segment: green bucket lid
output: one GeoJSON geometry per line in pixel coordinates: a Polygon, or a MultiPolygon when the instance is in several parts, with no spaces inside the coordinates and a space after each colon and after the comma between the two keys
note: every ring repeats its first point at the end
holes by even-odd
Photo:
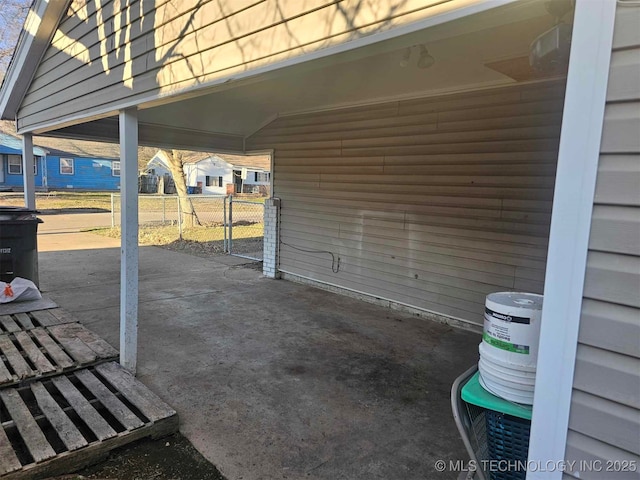
{"type": "Polygon", "coordinates": [[[466,402],[481,407],[495,411],[527,420],[531,420],[532,406],[515,403],[501,398],[487,391],[479,382],[479,372],[476,372],[466,383],[463,387],[461,393],[461,397],[466,402]]]}

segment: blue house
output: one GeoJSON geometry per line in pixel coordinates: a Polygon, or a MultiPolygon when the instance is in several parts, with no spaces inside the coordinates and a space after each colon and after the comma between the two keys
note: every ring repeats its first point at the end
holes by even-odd
{"type": "MultiPolygon", "coordinates": [[[[115,144],[42,137],[34,137],[35,177],[35,184],[38,189],[57,190],[63,189],[76,190],[120,190],[120,169],[119,146],[115,144]]],[[[19,189],[23,187],[22,146],[21,140],[0,125],[0,190],[19,189]]]]}
{"type": "MultiPolygon", "coordinates": [[[[0,131],[0,190],[10,190],[14,187],[23,187],[22,162],[22,144],[21,139],[0,131]]],[[[35,181],[36,187],[42,187],[44,178],[43,173],[47,151],[39,147],[34,147],[34,165],[35,181]]]]}

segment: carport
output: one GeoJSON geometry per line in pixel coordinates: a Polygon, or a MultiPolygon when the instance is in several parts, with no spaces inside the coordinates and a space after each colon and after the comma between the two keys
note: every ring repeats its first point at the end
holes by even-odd
{"type": "MultiPolygon", "coordinates": [[[[266,206],[264,275],[309,282],[401,308],[456,325],[479,329],[484,295],[490,291],[519,289],[546,293],[544,323],[562,317],[559,335],[552,333],[540,377],[549,382],[557,373],[557,360],[569,358],[560,374],[560,389],[535,391],[532,458],[563,458],[574,355],[565,357],[565,344],[575,340],[585,261],[573,257],[575,235],[586,246],[589,229],[580,223],[583,182],[594,182],[594,169],[584,168],[583,160],[597,158],[598,148],[575,133],[581,130],[600,132],[603,112],[581,111],[581,97],[604,96],[601,69],[608,70],[610,39],[612,9],[602,6],[606,22],[579,5],[573,34],[572,67],[567,81],[562,68],[541,78],[527,66],[531,41],[555,23],[541,1],[464,2],[315,2],[304,6],[274,2],[242,2],[227,11],[191,1],[178,18],[159,2],[140,2],[120,9],[100,9],[93,3],[37,2],[2,96],[3,115],[17,116],[18,131],[25,136],[25,173],[30,171],[31,134],[120,141],[122,161],[121,363],[135,371],[138,326],[137,153],[138,144],[228,152],[271,152],[273,160],[274,197],[266,206]],[[273,13],[272,28],[257,27],[273,13]],[[207,23],[214,9],[220,21],[207,23]],[[561,131],[574,133],[561,143],[561,131]]],[[[34,204],[32,178],[25,183],[27,204],[34,204]]]]}

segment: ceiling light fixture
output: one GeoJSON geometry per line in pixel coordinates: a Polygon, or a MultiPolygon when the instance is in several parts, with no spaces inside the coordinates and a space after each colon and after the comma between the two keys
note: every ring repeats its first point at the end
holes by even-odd
{"type": "Polygon", "coordinates": [[[417,63],[417,67],[421,69],[426,69],[434,65],[435,59],[428,51],[425,45],[422,44],[418,46],[420,50],[420,55],[417,63]]]}

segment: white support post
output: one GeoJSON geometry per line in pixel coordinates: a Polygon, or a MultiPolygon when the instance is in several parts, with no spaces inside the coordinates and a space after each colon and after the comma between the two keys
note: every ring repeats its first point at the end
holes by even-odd
{"type": "Polygon", "coordinates": [[[614,0],[598,1],[578,0],[576,4],[556,177],[545,280],[544,296],[532,417],[527,480],[561,480],[564,476],[560,466],[565,459],[565,455],[571,402],[587,255],[608,80],[616,5],[614,0]]]}
{"type": "Polygon", "coordinates": [[[119,121],[121,175],[121,279],[120,310],[120,364],[135,375],[137,359],[138,311],[138,137],[138,124],[137,109],[132,108],[120,111],[119,121]]]}
{"type": "Polygon", "coordinates": [[[33,148],[33,139],[31,133],[26,133],[22,135],[23,143],[22,161],[23,173],[24,199],[26,208],[35,210],[36,206],[35,195],[34,157],[33,148]]]}

